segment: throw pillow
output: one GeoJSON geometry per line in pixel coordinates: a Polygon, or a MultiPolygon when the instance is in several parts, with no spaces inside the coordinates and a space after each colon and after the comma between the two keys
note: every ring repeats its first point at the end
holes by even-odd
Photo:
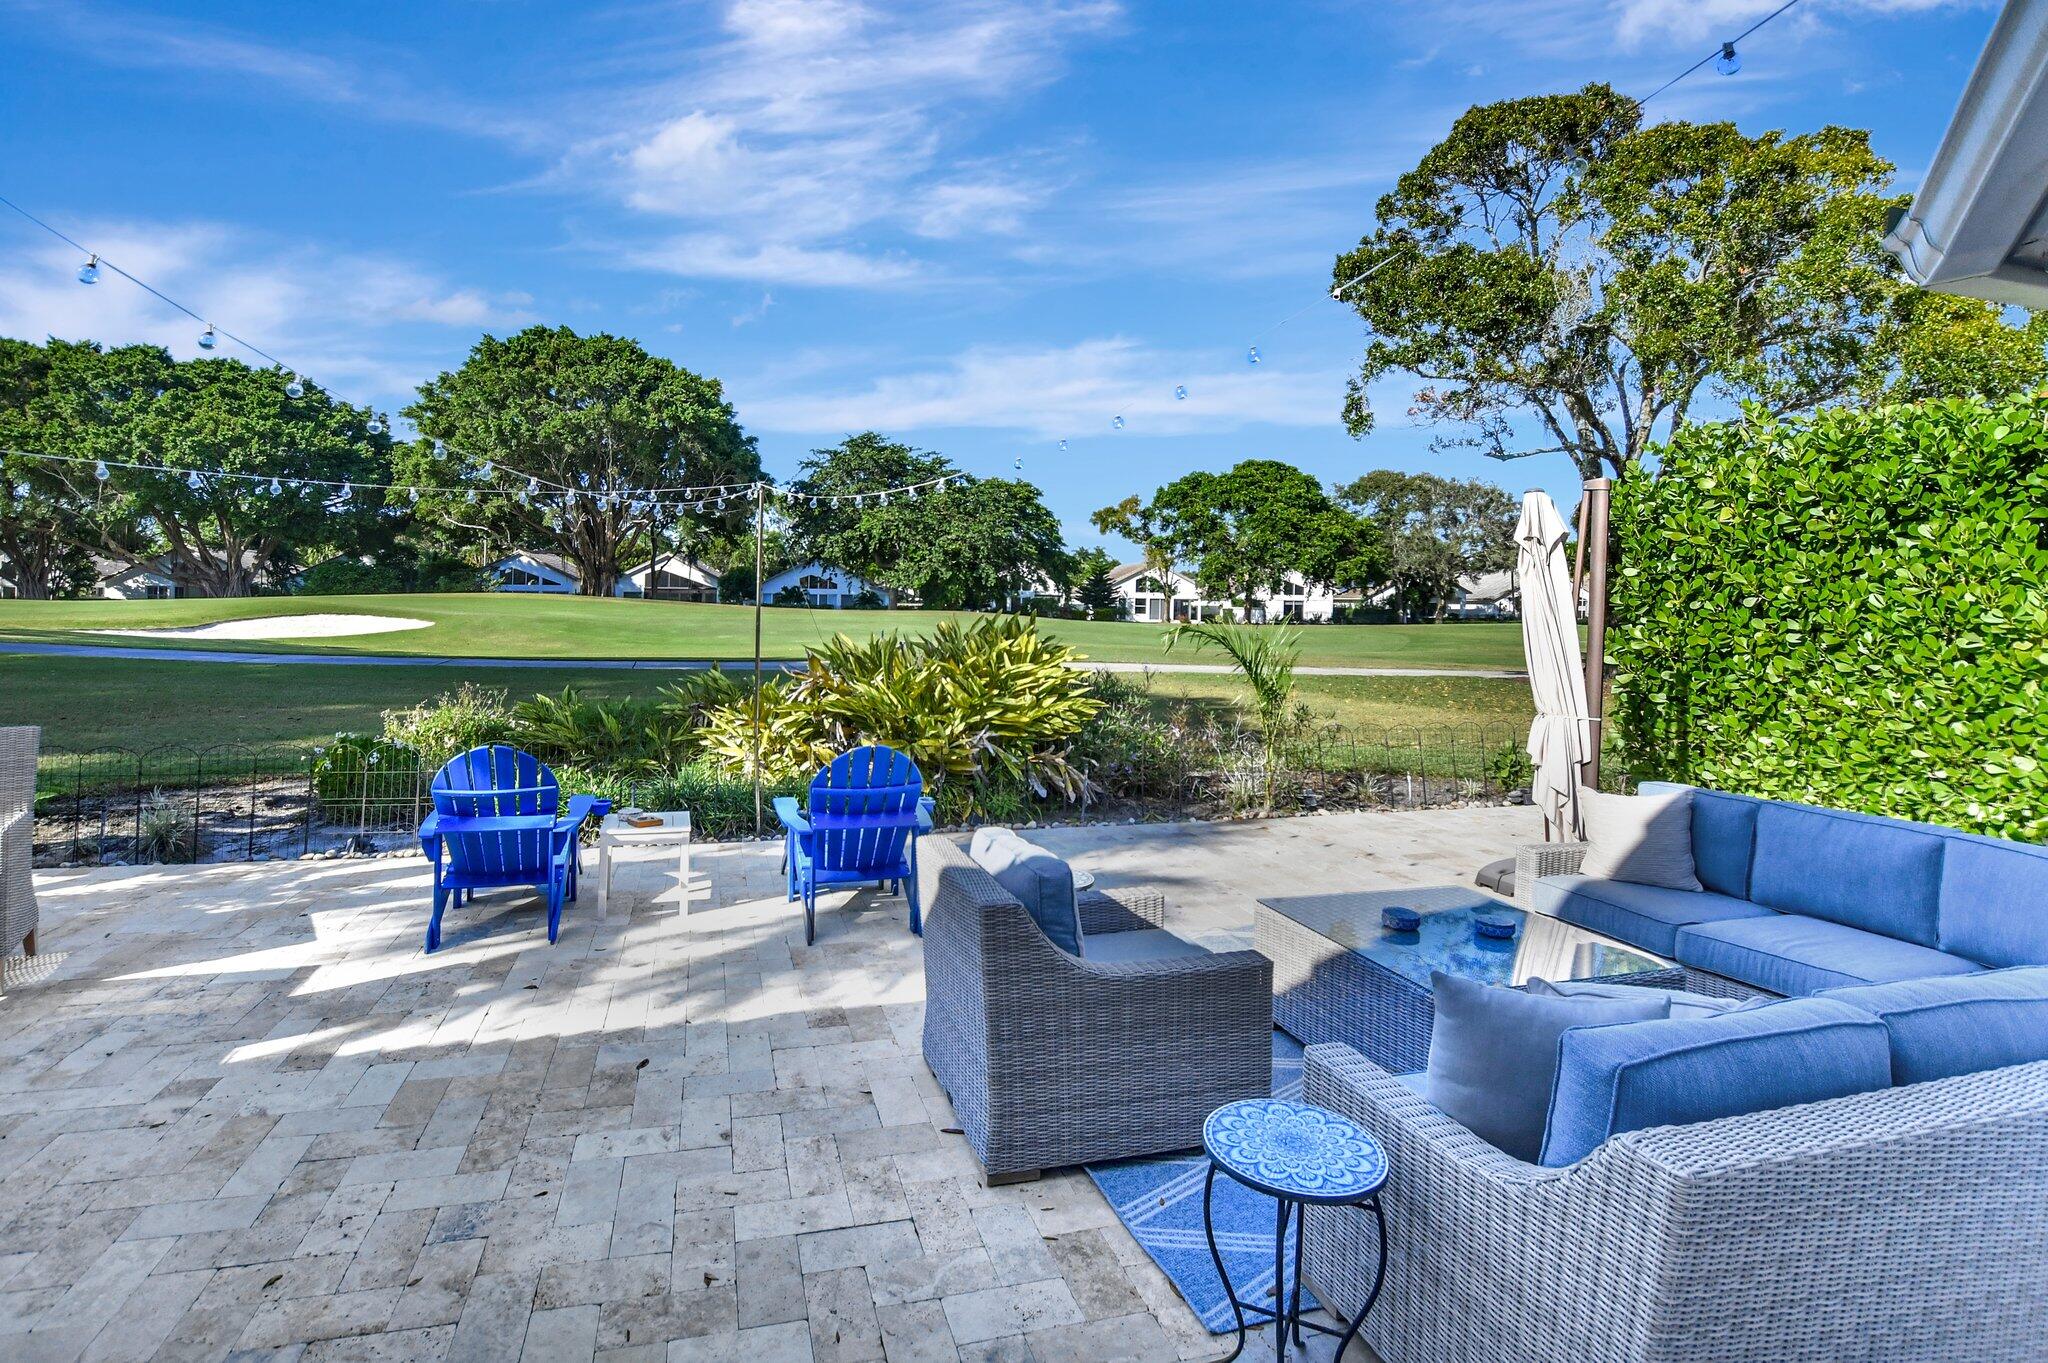
{"type": "Polygon", "coordinates": [[[1696,874],[1691,837],[1691,793],[1688,789],[1669,794],[1628,796],[1604,793],[1579,787],[1580,808],[1588,847],[1580,869],[1585,876],[1697,892],[1703,888],[1696,874]]]}
{"type": "Polygon", "coordinates": [[[1432,976],[1435,1018],[1427,1064],[1425,1094],[1429,1101],[1483,1140],[1515,1158],[1534,1163],[1540,1152],[1561,1034],[1571,1028],[1665,1018],[1666,1000],[1648,989],[1635,999],[1545,996],[1435,972],[1432,976]]]}
{"type": "Polygon", "coordinates": [[[1527,992],[1553,997],[1635,998],[1650,995],[1664,998],[1668,1007],[1668,1016],[1674,1018],[1703,1017],[1773,1001],[1768,995],[1747,999],[1714,996],[1679,989],[1649,988],[1608,981],[1568,981],[1552,982],[1539,977],[1531,979],[1523,986],[1527,992]]]}
{"type": "Polygon", "coordinates": [[[1071,868],[1060,858],[1005,828],[986,827],[976,830],[969,848],[971,858],[993,877],[1004,890],[1020,902],[1054,946],[1075,956],[1083,955],[1083,941],[1071,868]]]}

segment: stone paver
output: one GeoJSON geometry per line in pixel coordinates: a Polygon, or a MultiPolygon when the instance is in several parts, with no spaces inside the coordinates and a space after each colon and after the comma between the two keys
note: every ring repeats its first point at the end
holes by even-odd
{"type": "MultiPolygon", "coordinates": [[[[52,978],[8,995],[0,1049],[0,1358],[80,1360],[609,1360],[613,1363],[811,1360],[1137,1360],[1218,1357],[1229,1345],[1201,1328],[1079,1170],[987,1190],[920,1055],[923,971],[901,900],[865,892],[823,900],[818,944],[803,945],[800,914],[784,903],[772,845],[700,848],[687,915],[677,913],[667,864],[625,863],[606,919],[587,894],[550,949],[532,899],[505,892],[450,914],[444,950],[424,956],[425,866],[408,859],[51,872],[39,878],[45,950],[69,953],[52,978]]],[[[1175,904],[1175,927],[1219,947],[1244,944],[1253,894],[1456,879],[1536,832],[1528,810],[1472,810],[1232,824],[1045,829],[1037,836],[1113,883],[1157,883],[1175,904]]]]}

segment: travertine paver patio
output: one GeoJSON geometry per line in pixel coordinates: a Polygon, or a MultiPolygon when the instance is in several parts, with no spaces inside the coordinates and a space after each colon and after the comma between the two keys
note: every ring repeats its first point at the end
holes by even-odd
{"type": "MultiPolygon", "coordinates": [[[[757,844],[698,849],[688,914],[678,913],[670,862],[625,865],[606,920],[589,889],[550,949],[530,901],[508,893],[452,915],[446,948],[422,955],[426,871],[418,859],[51,872],[41,877],[44,953],[66,953],[51,978],[0,998],[0,1356],[9,1360],[213,1358],[555,1360],[1164,1359],[1218,1356],[1228,1344],[1206,1335],[1079,1170],[986,1190],[919,1053],[921,963],[899,899],[834,895],[812,949],[780,891],[775,849],[757,844]]],[[[1042,839],[1114,883],[1155,883],[1176,902],[1175,925],[1220,945],[1243,942],[1258,892],[1451,880],[1535,833],[1528,810],[1486,809],[1246,823],[1046,830],[1042,839]]]]}

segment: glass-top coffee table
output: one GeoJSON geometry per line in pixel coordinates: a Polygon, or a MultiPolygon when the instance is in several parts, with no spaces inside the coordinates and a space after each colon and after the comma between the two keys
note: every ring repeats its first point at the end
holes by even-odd
{"type": "Polygon", "coordinates": [[[1613,980],[1672,988],[1683,987],[1683,970],[1674,964],[1547,915],[1525,912],[1477,891],[1451,886],[1264,898],[1255,907],[1253,947],[1274,962],[1275,1022],[1305,1044],[1344,1042],[1391,1073],[1424,1069],[1434,1014],[1430,978],[1433,970],[1493,984],[1518,986],[1537,976],[1550,980],[1613,980]],[[1421,916],[1417,931],[1392,931],[1381,924],[1384,909],[1409,908],[1421,916]],[[1480,934],[1476,919],[1497,914],[1515,923],[1512,937],[1495,939],[1480,934]]]}

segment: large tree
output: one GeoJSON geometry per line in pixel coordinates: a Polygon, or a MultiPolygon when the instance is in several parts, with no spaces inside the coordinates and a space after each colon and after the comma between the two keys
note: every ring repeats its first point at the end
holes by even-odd
{"type": "Polygon", "coordinates": [[[631,339],[536,325],[509,338],[482,337],[461,367],[425,383],[406,412],[424,438],[398,461],[408,479],[440,488],[421,499],[421,511],[494,546],[553,550],[577,568],[581,593],[608,596],[634,561],[663,549],[737,534],[753,503],[742,487],[760,477],[759,452],[740,427],[719,383],[652,355],[631,339]],[[727,493],[687,496],[674,490],[734,484],[727,493]]]}
{"type": "Polygon", "coordinates": [[[1498,486],[1477,480],[1451,480],[1427,473],[1375,470],[1336,489],[1338,498],[1357,509],[1379,527],[1387,545],[1386,579],[1395,589],[1397,606],[1404,620],[1421,610],[1439,620],[1462,578],[1512,567],[1516,554],[1513,536],[1519,510],[1515,499],[1498,486]]]}
{"type": "Polygon", "coordinates": [[[81,589],[91,578],[91,559],[86,547],[90,532],[79,502],[62,481],[58,465],[33,457],[51,445],[58,414],[50,380],[57,361],[73,344],[52,340],[46,347],[10,338],[0,338],[0,555],[5,561],[0,573],[23,599],[47,599],[81,589]]]}
{"type": "Polygon", "coordinates": [[[1554,450],[1568,454],[1586,476],[1621,472],[1686,420],[1704,390],[1790,412],[1906,381],[1905,392],[1963,391],[2042,374],[2041,333],[2015,334],[1987,304],[1942,304],[1949,361],[1938,367],[1917,351],[1909,319],[1924,307],[1881,245],[1892,166],[1870,150],[1866,132],[1829,126],[1812,133],[1743,135],[1733,124],[1642,123],[1638,104],[1597,83],[1577,92],[1474,106],[1378,204],[1376,229],[1334,264],[1335,293],[1364,319],[1373,333],[1344,413],[1355,435],[1373,428],[1370,386],[1390,373],[1415,376],[1414,414],[1454,429],[1442,441],[1503,457],[1554,450]]]}
{"type": "Polygon", "coordinates": [[[176,362],[161,348],[137,345],[102,351],[95,345],[52,343],[42,399],[31,407],[38,448],[72,460],[47,466],[50,494],[66,502],[82,542],[110,558],[133,563],[162,554],[185,591],[211,596],[246,596],[326,550],[350,549],[373,530],[383,502],[382,493],[359,485],[385,482],[389,467],[387,439],[370,430],[371,412],[339,402],[311,383],[293,397],[288,375],[223,358],[176,362]]]}
{"type": "Polygon", "coordinates": [[[1377,527],[1336,503],[1315,478],[1283,462],[1247,459],[1224,473],[1194,472],[1158,490],[1151,501],[1131,512],[1122,507],[1105,508],[1097,517],[1132,527],[1141,543],[1153,544],[1175,561],[1192,563],[1194,578],[1205,594],[1241,603],[1262,592],[1279,593],[1292,571],[1310,583],[1328,587],[1360,585],[1377,580],[1385,567],[1384,546],[1377,527]]]}
{"type": "Polygon", "coordinates": [[[963,474],[943,455],[917,450],[872,431],[853,435],[836,446],[812,450],[786,504],[793,538],[804,554],[877,583],[914,594],[928,607],[971,609],[999,607],[1044,581],[1065,582],[1071,570],[1057,522],[1035,486],[1021,480],[979,479],[963,474]],[[943,490],[927,486],[914,497],[898,491],[882,502],[881,491],[948,479],[943,490]]]}

